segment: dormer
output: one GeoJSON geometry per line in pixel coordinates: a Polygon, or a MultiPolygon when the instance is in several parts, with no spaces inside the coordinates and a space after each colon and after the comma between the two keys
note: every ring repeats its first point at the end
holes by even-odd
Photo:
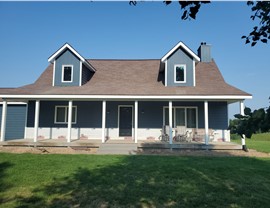
{"type": "Polygon", "coordinates": [[[53,76],[53,81],[52,85],[55,86],[81,86],[90,80],[90,78],[94,75],[92,74],[96,71],[92,65],[85,59],[72,47],[67,43],[64,45],[51,56],[49,57],[48,61],[54,65],[53,76]]]}
{"type": "Polygon", "coordinates": [[[200,61],[200,58],[190,49],[182,42],[180,42],[175,46],[167,53],[162,57],[161,62],[165,63],[165,86],[196,86],[196,79],[195,64],[200,61]]]}

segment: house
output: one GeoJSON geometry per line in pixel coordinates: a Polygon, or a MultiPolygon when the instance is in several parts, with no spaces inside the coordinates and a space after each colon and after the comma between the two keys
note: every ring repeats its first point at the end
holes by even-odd
{"type": "Polygon", "coordinates": [[[211,46],[205,43],[200,44],[197,55],[181,41],[160,59],[130,60],[102,60],[86,59],[82,56],[69,44],[65,44],[48,58],[49,65],[35,83],[17,88],[9,89],[0,88],[1,108],[1,141],[5,141],[8,136],[7,132],[13,127],[8,127],[12,105],[16,103],[21,107],[26,104],[25,116],[19,118],[23,131],[23,138],[33,139],[35,142],[40,139],[57,139],[69,142],[75,139],[82,139],[86,140],[99,139],[103,142],[107,140],[124,139],[132,139],[136,144],[139,140],[160,139],[162,126],[169,126],[169,143],[173,143],[173,139],[177,126],[183,126],[192,132],[202,128],[205,133],[205,143],[208,144],[210,128],[215,130],[214,141],[230,141],[230,134],[228,130],[228,105],[239,101],[242,113],[245,99],[252,99],[251,95],[226,83],[211,55],[211,46]]]}

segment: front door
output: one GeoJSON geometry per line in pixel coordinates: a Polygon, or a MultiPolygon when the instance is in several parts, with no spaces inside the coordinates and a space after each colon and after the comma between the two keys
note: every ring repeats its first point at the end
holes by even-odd
{"type": "Polygon", "coordinates": [[[130,106],[120,106],[119,109],[119,135],[120,137],[127,136],[132,136],[132,107],[130,106]]]}

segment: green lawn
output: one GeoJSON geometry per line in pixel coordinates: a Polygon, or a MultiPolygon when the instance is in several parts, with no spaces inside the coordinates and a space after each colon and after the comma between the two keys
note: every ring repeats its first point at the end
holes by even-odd
{"type": "MultiPolygon", "coordinates": [[[[262,133],[260,134],[253,134],[251,139],[246,139],[246,144],[249,149],[254,149],[261,152],[265,152],[270,153],[270,133],[262,133]]],[[[240,136],[236,135],[233,135],[232,137],[232,141],[237,142],[239,144],[241,144],[241,141],[240,136]]]]}
{"type": "Polygon", "coordinates": [[[33,208],[50,207],[169,207],[268,207],[270,192],[270,159],[235,157],[188,157],[166,156],[115,156],[83,155],[46,155],[24,154],[14,154],[0,153],[0,207],[29,207],[33,208]]]}

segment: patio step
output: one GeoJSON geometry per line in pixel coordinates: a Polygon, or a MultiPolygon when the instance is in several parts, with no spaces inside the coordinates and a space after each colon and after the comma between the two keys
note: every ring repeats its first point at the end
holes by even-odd
{"type": "Polygon", "coordinates": [[[97,154],[114,154],[129,155],[133,155],[137,153],[137,144],[113,144],[103,143],[105,144],[100,144],[99,148],[97,152],[97,154]]]}
{"type": "Polygon", "coordinates": [[[171,149],[194,150],[241,150],[242,148],[242,146],[237,144],[231,143],[213,143],[208,145],[195,143],[187,143],[175,144],[169,145],[171,144],[157,143],[142,143],[138,145],[139,150],[140,149],[171,149]]]}

